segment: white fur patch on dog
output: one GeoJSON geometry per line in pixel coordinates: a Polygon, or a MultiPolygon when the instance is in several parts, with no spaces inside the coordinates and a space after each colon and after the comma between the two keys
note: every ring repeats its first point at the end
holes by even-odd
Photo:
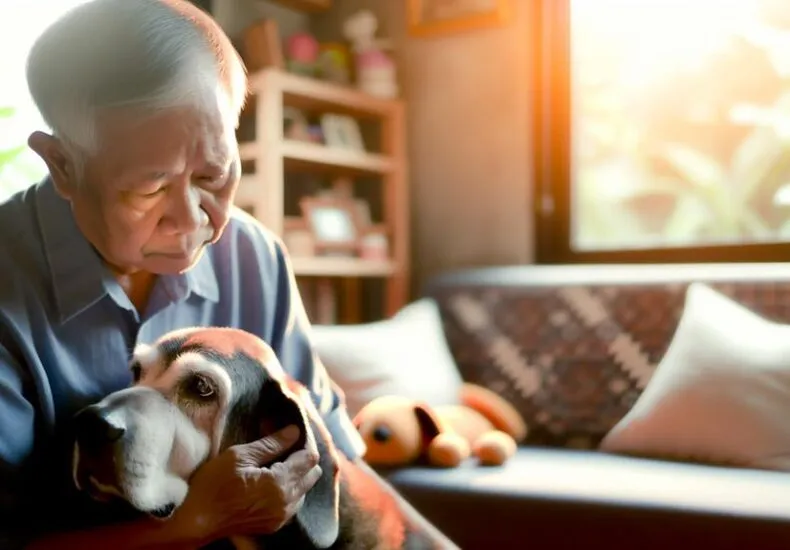
{"type": "Polygon", "coordinates": [[[132,355],[132,362],[136,361],[140,364],[142,372],[142,379],[159,375],[166,366],[162,354],[158,348],[147,344],[141,343],[136,346],[132,355]]]}

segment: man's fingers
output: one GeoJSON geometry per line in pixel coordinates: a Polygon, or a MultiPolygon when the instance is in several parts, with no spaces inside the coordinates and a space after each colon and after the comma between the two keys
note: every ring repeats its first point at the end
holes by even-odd
{"type": "Polygon", "coordinates": [[[311,471],[314,467],[318,465],[318,457],[316,453],[303,449],[289,456],[284,465],[294,477],[302,477],[311,471]]]}
{"type": "Polygon", "coordinates": [[[300,435],[300,431],[298,427],[294,425],[290,425],[277,432],[247,444],[241,445],[240,447],[242,451],[241,455],[244,461],[254,466],[262,466],[274,460],[280,455],[286,451],[296,443],[300,435]]]}
{"type": "Polygon", "coordinates": [[[305,475],[293,478],[293,481],[291,485],[291,500],[296,500],[304,496],[307,492],[311,490],[321,477],[323,472],[320,466],[313,466],[305,475]]]}
{"type": "Polygon", "coordinates": [[[301,479],[301,488],[303,493],[306,493],[318,482],[322,475],[322,469],[316,465],[305,475],[301,479]]]}
{"type": "Polygon", "coordinates": [[[279,486],[286,501],[293,503],[297,501],[307,493],[315,485],[322,475],[322,469],[317,465],[312,466],[302,473],[284,463],[275,463],[269,470],[273,476],[273,478],[279,486]]]}

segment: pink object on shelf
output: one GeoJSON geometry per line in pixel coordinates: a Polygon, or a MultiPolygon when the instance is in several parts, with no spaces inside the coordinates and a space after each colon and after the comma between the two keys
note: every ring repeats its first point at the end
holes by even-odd
{"type": "Polygon", "coordinates": [[[301,32],[290,35],[287,41],[288,56],[291,60],[303,63],[312,63],[316,61],[319,51],[319,45],[316,39],[311,34],[301,32]]]}
{"type": "Polygon", "coordinates": [[[376,49],[371,49],[358,53],[356,57],[357,59],[358,68],[363,69],[373,69],[388,68],[392,67],[393,63],[389,56],[380,50],[376,49]]]}
{"type": "Polygon", "coordinates": [[[360,256],[362,259],[374,261],[383,261],[387,260],[389,256],[388,243],[386,236],[381,234],[372,233],[362,237],[360,248],[360,256]]]}

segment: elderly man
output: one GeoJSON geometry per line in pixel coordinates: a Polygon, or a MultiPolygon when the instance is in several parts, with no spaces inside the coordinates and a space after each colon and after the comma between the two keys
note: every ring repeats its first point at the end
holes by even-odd
{"type": "MultiPolygon", "coordinates": [[[[273,475],[262,468],[295,442],[293,434],[282,433],[227,452],[200,467],[186,501],[169,522],[134,519],[105,526],[104,510],[113,509],[79,500],[68,482],[68,456],[63,454],[62,427],[79,408],[131,383],[126,365],[130,350],[166,331],[192,325],[228,325],[252,331],[272,345],[289,373],[309,388],[340,450],[359,461],[363,446],[334,387],[311,349],[308,324],[283,245],[251,218],[231,207],[240,171],[234,132],[247,91],[244,67],[226,36],[210,17],[183,0],[95,0],[70,11],[42,34],[31,50],[28,65],[29,90],[52,133],[34,132],[28,143],[48,166],[50,177],[0,205],[0,523],[2,549],[24,544],[32,548],[107,548],[196,547],[228,534],[271,533],[289,520],[321,472],[312,458],[292,454],[273,475]]],[[[404,511],[432,528],[400,497],[404,511]]]]}

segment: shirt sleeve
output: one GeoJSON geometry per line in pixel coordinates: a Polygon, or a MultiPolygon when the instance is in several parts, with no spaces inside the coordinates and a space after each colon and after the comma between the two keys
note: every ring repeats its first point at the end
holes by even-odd
{"type": "Polygon", "coordinates": [[[335,445],[351,460],[361,457],[366,449],[364,442],[350,419],[342,390],[331,380],[325,368],[316,353],[310,337],[311,327],[304,308],[289,259],[282,243],[275,238],[274,245],[274,256],[277,272],[277,282],[276,295],[273,300],[275,304],[273,337],[270,343],[281,362],[284,369],[289,375],[307,387],[333,438],[335,445]]]}
{"type": "Polygon", "coordinates": [[[28,509],[24,496],[30,487],[24,481],[30,478],[26,473],[34,448],[34,408],[25,396],[23,371],[7,350],[0,344],[0,548],[7,549],[23,548],[34,522],[24,511],[28,509]]]}

